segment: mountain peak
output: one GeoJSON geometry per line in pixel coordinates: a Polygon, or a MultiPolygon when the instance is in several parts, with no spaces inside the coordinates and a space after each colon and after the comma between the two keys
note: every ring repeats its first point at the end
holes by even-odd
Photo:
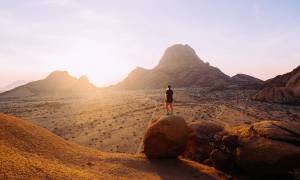
{"type": "Polygon", "coordinates": [[[55,71],[51,73],[44,79],[39,80],[27,83],[27,84],[17,87],[9,91],[5,92],[1,94],[0,95],[4,95],[7,97],[20,97],[38,95],[38,94],[67,93],[89,92],[94,91],[97,89],[93,84],[89,82],[87,76],[82,76],[78,79],[72,76],[66,71],[55,71]]]}
{"type": "Polygon", "coordinates": [[[54,71],[47,76],[47,79],[53,79],[65,77],[69,77],[70,76],[68,72],[69,71],[61,71],[57,70],[55,71],[54,71]]]}
{"type": "Polygon", "coordinates": [[[162,57],[157,67],[155,68],[163,68],[175,66],[175,67],[182,66],[189,66],[197,64],[202,64],[203,62],[197,55],[193,48],[186,44],[176,44],[167,48],[162,57]]]}
{"type": "Polygon", "coordinates": [[[174,87],[207,87],[216,86],[220,84],[228,84],[230,81],[230,77],[225,74],[217,68],[209,65],[209,63],[204,63],[197,55],[193,48],[188,45],[179,44],[175,44],[175,45],[168,47],[165,51],[158,65],[152,69],[137,68],[130,73],[122,82],[118,83],[115,87],[121,89],[154,89],[165,88],[169,83],[174,87]]]}

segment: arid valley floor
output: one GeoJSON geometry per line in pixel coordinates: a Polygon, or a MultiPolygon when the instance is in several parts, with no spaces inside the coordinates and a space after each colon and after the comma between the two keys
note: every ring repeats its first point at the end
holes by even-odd
{"type": "MultiPolygon", "coordinates": [[[[97,93],[78,95],[37,96],[22,98],[0,98],[0,112],[23,118],[49,130],[69,141],[85,146],[108,152],[118,152],[135,153],[141,151],[141,142],[145,131],[150,122],[165,114],[165,111],[163,102],[164,90],[126,91],[99,90],[97,93]]],[[[202,121],[214,121],[229,126],[233,126],[243,124],[249,124],[263,120],[300,121],[300,106],[294,106],[275,104],[253,101],[250,97],[257,91],[253,90],[236,90],[210,91],[203,89],[198,89],[190,88],[188,89],[175,89],[175,94],[174,113],[184,117],[187,122],[202,121]]]]}

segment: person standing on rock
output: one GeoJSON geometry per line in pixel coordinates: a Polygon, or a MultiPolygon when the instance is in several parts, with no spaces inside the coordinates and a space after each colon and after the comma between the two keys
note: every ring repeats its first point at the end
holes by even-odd
{"type": "Polygon", "coordinates": [[[173,101],[173,90],[172,90],[170,85],[168,85],[168,89],[166,90],[165,97],[165,106],[166,104],[167,115],[173,114],[173,103],[172,105],[173,101]]]}

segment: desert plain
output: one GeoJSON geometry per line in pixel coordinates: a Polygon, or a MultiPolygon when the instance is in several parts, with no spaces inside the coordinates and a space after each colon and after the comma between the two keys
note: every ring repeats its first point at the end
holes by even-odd
{"type": "MultiPolygon", "coordinates": [[[[137,90],[125,91],[117,90],[101,89],[93,93],[45,95],[33,96],[19,98],[3,97],[0,98],[0,112],[16,116],[27,120],[47,129],[69,141],[88,147],[107,152],[139,153],[143,150],[142,141],[145,131],[151,122],[166,114],[164,102],[165,89],[147,90],[137,90]]],[[[274,120],[290,122],[300,122],[300,106],[294,106],[255,101],[250,98],[258,91],[256,90],[230,89],[218,91],[205,88],[180,88],[174,90],[174,114],[184,117],[187,123],[202,121],[209,121],[219,123],[226,127],[230,127],[245,124],[250,124],[264,120],[274,120]]]]}

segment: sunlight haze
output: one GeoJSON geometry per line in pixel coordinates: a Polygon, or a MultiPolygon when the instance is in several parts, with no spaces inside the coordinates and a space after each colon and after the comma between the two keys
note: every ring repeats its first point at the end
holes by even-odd
{"type": "Polygon", "coordinates": [[[198,1],[194,0],[188,1],[179,0],[175,1],[168,0],[162,1],[156,0],[108,1],[50,0],[34,0],[22,1],[12,0],[8,1],[0,0],[0,62],[1,66],[0,79],[0,88],[14,81],[23,80],[30,81],[44,78],[51,72],[55,70],[65,70],[77,77],[87,75],[91,82],[98,86],[106,86],[114,84],[122,80],[137,66],[148,68],[152,68],[158,63],[166,48],[177,43],[188,44],[194,49],[200,58],[214,66],[230,76],[240,73],[248,74],[264,80],[290,71],[300,65],[300,1],[250,1],[198,1]]]}

